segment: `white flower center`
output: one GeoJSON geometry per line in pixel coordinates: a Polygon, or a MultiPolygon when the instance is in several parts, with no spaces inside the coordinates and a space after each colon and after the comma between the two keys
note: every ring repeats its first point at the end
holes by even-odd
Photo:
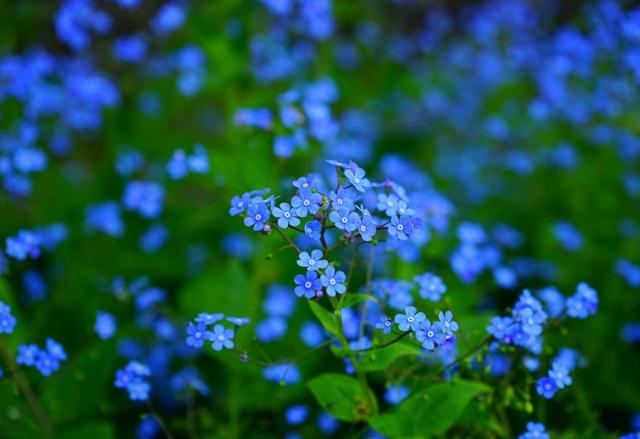
{"type": "Polygon", "coordinates": [[[309,259],[308,264],[311,265],[315,265],[316,261],[313,259],[309,259]]]}
{"type": "Polygon", "coordinates": [[[305,284],[305,286],[307,289],[311,288],[311,282],[307,281],[305,284]]]}
{"type": "Polygon", "coordinates": [[[303,204],[306,206],[308,206],[310,203],[311,202],[307,199],[303,201],[303,204]]]}
{"type": "Polygon", "coordinates": [[[433,337],[434,335],[433,331],[428,331],[427,335],[428,335],[429,338],[433,337]]]}
{"type": "Polygon", "coordinates": [[[286,218],[290,218],[291,214],[289,212],[285,212],[284,215],[286,218]]]}
{"type": "Polygon", "coordinates": [[[414,318],[412,317],[408,317],[407,320],[408,322],[412,323],[414,320],[414,318]]]}
{"type": "Polygon", "coordinates": [[[329,282],[331,285],[335,285],[336,284],[336,280],[332,278],[332,279],[329,280],[329,282]]]}
{"type": "Polygon", "coordinates": [[[256,221],[260,221],[262,217],[261,214],[256,214],[255,217],[256,221]]]}
{"type": "Polygon", "coordinates": [[[360,184],[360,179],[356,177],[354,179],[354,183],[358,184],[359,182],[360,184]]]}

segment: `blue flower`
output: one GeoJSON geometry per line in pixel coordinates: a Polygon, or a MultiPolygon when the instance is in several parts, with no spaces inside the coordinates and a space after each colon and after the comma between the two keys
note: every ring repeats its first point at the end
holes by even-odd
{"type": "Polygon", "coordinates": [[[164,188],[158,183],[143,181],[135,181],[127,184],[123,197],[123,204],[126,210],[136,211],[145,218],[155,218],[159,216],[162,211],[164,202],[164,188]]]}
{"type": "Polygon", "coordinates": [[[249,193],[245,193],[240,196],[234,196],[231,201],[231,206],[229,212],[230,216],[235,216],[240,214],[246,211],[251,202],[251,196],[249,193]]]}
{"type": "Polygon", "coordinates": [[[252,226],[254,231],[259,231],[263,230],[270,216],[269,210],[265,202],[258,202],[250,205],[247,210],[247,215],[244,219],[244,224],[248,227],[252,226]]]}
{"type": "Polygon", "coordinates": [[[279,364],[272,366],[266,367],[263,371],[263,376],[268,380],[277,383],[288,384],[292,384],[296,383],[300,381],[300,372],[298,368],[293,364],[279,364]]]}
{"type": "Polygon", "coordinates": [[[446,339],[445,333],[442,329],[442,325],[438,322],[432,324],[424,318],[416,331],[416,338],[423,346],[427,350],[433,350],[444,343],[446,339]]]}
{"type": "Polygon", "coordinates": [[[375,222],[369,212],[365,209],[362,213],[362,217],[358,217],[356,223],[356,229],[361,236],[363,240],[367,242],[371,241],[374,237],[377,231],[375,222]]]}
{"type": "Polygon", "coordinates": [[[304,227],[304,231],[305,235],[314,240],[320,240],[321,238],[321,224],[318,220],[313,220],[307,223],[306,223],[304,227]]]}
{"type": "Polygon", "coordinates": [[[537,393],[547,399],[552,399],[556,392],[557,392],[558,388],[553,379],[549,377],[542,377],[537,381],[536,388],[537,393]]]}
{"type": "Polygon", "coordinates": [[[293,425],[299,425],[305,422],[307,418],[309,413],[309,408],[305,405],[295,405],[290,407],[285,410],[285,418],[288,424],[293,425]]]}
{"type": "Polygon", "coordinates": [[[574,295],[567,299],[566,305],[567,309],[567,313],[570,317],[582,319],[595,314],[599,304],[597,292],[587,284],[583,282],[578,285],[576,292],[574,295]]]}
{"type": "Polygon", "coordinates": [[[317,213],[320,208],[320,205],[322,201],[322,197],[319,193],[313,192],[308,188],[306,189],[301,189],[298,195],[294,196],[291,201],[291,205],[295,208],[298,216],[301,217],[305,217],[309,214],[313,214],[317,213]]]}
{"type": "Polygon", "coordinates": [[[54,372],[58,370],[60,366],[60,360],[48,352],[43,350],[39,350],[36,355],[34,366],[38,369],[43,376],[50,376],[54,372]]]}
{"type": "Polygon", "coordinates": [[[241,327],[246,325],[250,323],[250,319],[247,317],[236,317],[230,316],[226,318],[227,321],[238,327],[241,327]]]}
{"type": "Polygon", "coordinates": [[[210,337],[212,344],[213,349],[220,352],[223,348],[232,349],[234,346],[233,340],[235,333],[233,329],[227,329],[223,326],[219,324],[214,326],[213,331],[210,337]]]}
{"type": "Polygon", "coordinates": [[[339,211],[333,211],[329,214],[329,218],[335,225],[339,229],[344,230],[347,232],[351,232],[355,230],[359,219],[358,213],[348,211],[347,209],[343,209],[339,211]]]}
{"type": "Polygon", "coordinates": [[[412,306],[407,306],[405,309],[405,314],[397,314],[394,319],[395,323],[399,324],[399,329],[404,332],[411,330],[416,331],[420,327],[422,323],[426,321],[426,315],[422,312],[417,312],[416,308],[412,306]]]}
{"type": "Polygon", "coordinates": [[[329,296],[333,297],[337,294],[343,294],[346,290],[346,286],[344,284],[346,277],[345,273],[341,271],[336,271],[334,267],[332,266],[326,269],[324,274],[320,278],[323,285],[326,291],[329,296]]]}
{"type": "Polygon", "coordinates": [[[388,334],[391,332],[393,325],[393,321],[388,317],[385,315],[381,315],[378,323],[376,323],[376,329],[378,329],[382,330],[384,334],[388,334]]]}
{"type": "Polygon", "coordinates": [[[407,240],[412,231],[412,225],[409,216],[401,216],[399,219],[397,216],[393,216],[389,225],[388,228],[389,235],[397,239],[402,240],[407,240]]]}
{"type": "Polygon", "coordinates": [[[519,436],[518,435],[518,439],[549,439],[549,435],[546,433],[544,425],[542,423],[528,422],[527,425],[527,431],[519,436]]]}
{"type": "Polygon", "coordinates": [[[563,365],[559,363],[554,362],[551,369],[548,374],[549,376],[554,382],[558,389],[562,389],[566,386],[571,385],[572,381],[571,377],[569,375],[569,370],[563,365]]]}
{"type": "Polygon", "coordinates": [[[119,205],[115,202],[110,201],[90,206],[86,209],[85,218],[85,222],[87,229],[93,231],[93,230],[100,231],[110,236],[116,237],[121,235],[124,231],[124,224],[121,218],[119,205]]]}
{"type": "Polygon", "coordinates": [[[301,267],[306,268],[310,271],[315,271],[327,268],[328,264],[327,260],[322,259],[323,255],[321,250],[316,249],[311,252],[311,256],[310,254],[304,251],[299,254],[299,258],[297,261],[297,265],[301,267]]]}
{"type": "Polygon", "coordinates": [[[331,207],[336,210],[346,209],[347,210],[352,211],[355,205],[355,199],[354,195],[351,190],[347,189],[341,187],[335,191],[330,192],[329,197],[330,202],[331,200],[331,207]]]}
{"type": "Polygon", "coordinates": [[[204,341],[211,340],[213,335],[206,327],[205,323],[200,322],[195,325],[193,323],[189,323],[187,330],[187,335],[186,344],[195,348],[199,348],[203,346],[204,341]]]}
{"type": "Polygon", "coordinates": [[[136,401],[144,401],[148,400],[151,386],[148,382],[141,379],[134,379],[127,388],[128,393],[131,400],[136,401]]]}
{"type": "Polygon", "coordinates": [[[314,347],[320,345],[324,341],[325,337],[325,332],[323,328],[317,322],[313,321],[308,321],[301,327],[299,335],[305,345],[309,347],[314,347]]]}
{"type": "Polygon", "coordinates": [[[157,13],[153,18],[150,24],[155,33],[162,36],[170,33],[176,30],[182,26],[186,17],[185,16],[185,12],[182,6],[177,2],[170,2],[161,6],[157,13]]]}
{"type": "Polygon", "coordinates": [[[6,238],[6,254],[18,260],[24,260],[28,257],[32,259],[37,259],[40,255],[40,240],[36,234],[27,230],[22,230],[14,237],[10,237],[6,238]]]}
{"type": "Polygon", "coordinates": [[[296,217],[296,211],[292,211],[290,206],[287,202],[280,204],[279,207],[272,207],[272,213],[274,217],[278,218],[278,225],[282,228],[286,228],[290,225],[294,227],[300,225],[300,219],[296,217]]]}
{"type": "Polygon", "coordinates": [[[408,397],[410,393],[409,387],[402,385],[390,385],[386,390],[384,396],[385,399],[389,404],[396,405],[398,404],[408,397]]]}
{"type": "Polygon", "coordinates": [[[98,311],[96,315],[96,320],[94,325],[94,329],[100,339],[105,340],[111,338],[115,333],[117,328],[117,324],[116,319],[114,315],[110,313],[102,311],[98,311]]]}
{"type": "Polygon", "coordinates": [[[487,332],[492,335],[497,339],[501,341],[510,333],[512,326],[514,322],[510,317],[504,317],[496,316],[491,319],[491,323],[487,329],[487,332]]]}
{"type": "Polygon", "coordinates": [[[169,162],[167,163],[166,168],[169,175],[173,180],[179,180],[183,178],[187,175],[188,171],[187,160],[187,156],[183,149],[177,149],[173,154],[169,162]]]}
{"type": "Polygon", "coordinates": [[[282,338],[287,333],[287,323],[285,319],[278,317],[272,317],[257,323],[255,329],[256,339],[261,342],[271,342],[282,338]]]}
{"type": "Polygon", "coordinates": [[[9,306],[2,302],[0,302],[0,333],[12,333],[16,324],[16,319],[11,315],[9,306]]]}
{"type": "Polygon", "coordinates": [[[446,311],[445,313],[439,312],[438,317],[439,317],[439,321],[446,336],[450,336],[460,328],[457,322],[453,321],[453,313],[450,311],[446,311]]]}
{"type": "Polygon", "coordinates": [[[195,319],[196,324],[197,323],[202,323],[206,325],[211,325],[223,319],[225,314],[221,313],[204,313],[204,312],[198,314],[195,319]]]}
{"type": "Polygon", "coordinates": [[[418,283],[419,287],[419,294],[422,298],[431,300],[435,302],[439,301],[447,289],[441,278],[435,274],[429,273],[425,273],[415,277],[414,281],[418,283]]]}
{"type": "Polygon", "coordinates": [[[357,190],[361,192],[366,192],[364,191],[372,185],[369,180],[365,178],[365,172],[362,168],[358,167],[355,163],[351,162],[348,169],[344,170],[344,175],[353,186],[357,190]]]}
{"type": "Polygon", "coordinates": [[[35,363],[37,355],[40,350],[37,345],[33,344],[21,344],[18,348],[18,352],[16,362],[21,365],[29,366],[33,366],[35,363]]]}
{"type": "Polygon", "coordinates": [[[305,297],[309,299],[315,297],[318,291],[320,291],[322,287],[322,282],[318,277],[315,271],[307,271],[306,275],[299,274],[295,276],[294,281],[296,285],[295,292],[296,296],[301,297],[305,297]]]}
{"type": "Polygon", "coordinates": [[[390,217],[394,216],[398,211],[398,204],[399,198],[394,194],[386,194],[382,193],[377,195],[377,209],[384,212],[390,217]]]}

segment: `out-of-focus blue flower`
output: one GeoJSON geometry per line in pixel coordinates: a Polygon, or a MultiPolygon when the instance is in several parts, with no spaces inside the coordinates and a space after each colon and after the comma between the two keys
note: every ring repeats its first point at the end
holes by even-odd
{"type": "Polygon", "coordinates": [[[518,439],[549,439],[549,435],[546,433],[544,425],[542,423],[528,422],[527,425],[527,431],[518,436],[518,439]]]}
{"type": "Polygon", "coordinates": [[[537,393],[547,399],[552,399],[558,389],[553,379],[549,377],[543,377],[537,380],[536,389],[537,393]]]}
{"type": "Polygon", "coordinates": [[[156,34],[163,36],[173,32],[181,27],[185,21],[186,15],[183,7],[177,2],[173,1],[163,4],[158,10],[156,14],[151,21],[150,26],[156,34]]]}
{"type": "Polygon", "coordinates": [[[277,317],[272,317],[257,323],[255,327],[256,338],[261,342],[272,342],[280,339],[286,335],[287,328],[287,324],[284,319],[277,317]]]}
{"type": "Polygon", "coordinates": [[[414,280],[419,286],[419,294],[423,299],[427,299],[436,302],[440,301],[447,288],[440,277],[432,273],[425,273],[415,277],[414,280]]]}
{"type": "Polygon", "coordinates": [[[117,329],[117,323],[116,319],[114,315],[110,313],[102,311],[98,311],[96,315],[96,321],[95,319],[94,329],[100,339],[105,340],[111,338],[115,333],[117,329]]]}
{"type": "Polygon", "coordinates": [[[147,43],[143,35],[139,34],[120,38],[113,43],[113,55],[117,60],[135,64],[143,61],[147,52],[147,43]]]}
{"type": "Polygon", "coordinates": [[[65,0],[56,14],[55,19],[55,24],[56,32],[59,38],[76,51],[81,51],[87,49],[91,41],[90,32],[94,32],[100,34],[106,33],[111,27],[111,18],[104,12],[95,8],[94,0],[65,0]]]}
{"type": "Polygon", "coordinates": [[[567,313],[570,317],[582,319],[595,314],[598,308],[598,296],[596,291],[587,284],[583,282],[578,285],[575,294],[566,300],[567,313]]]}
{"type": "Polygon", "coordinates": [[[120,213],[120,206],[115,202],[110,201],[102,203],[88,206],[85,212],[85,224],[88,230],[93,231],[100,231],[110,236],[116,237],[121,236],[124,231],[124,225],[120,213]]]}
{"type": "Polygon", "coordinates": [[[300,330],[300,337],[305,345],[310,347],[314,347],[320,345],[325,339],[325,332],[323,328],[317,323],[313,321],[309,321],[304,323],[300,330]]]}
{"type": "Polygon", "coordinates": [[[556,238],[566,250],[574,252],[578,250],[582,247],[583,241],[582,235],[576,227],[570,223],[565,221],[559,221],[554,226],[553,231],[556,238]]]}
{"type": "Polygon", "coordinates": [[[0,333],[12,333],[16,324],[16,319],[11,315],[10,308],[8,305],[0,301],[0,333]]]}
{"type": "Polygon", "coordinates": [[[339,422],[332,416],[326,412],[322,412],[319,416],[318,414],[317,423],[318,429],[325,434],[329,435],[335,433],[339,427],[339,422]]]}
{"type": "Polygon", "coordinates": [[[163,187],[157,183],[145,181],[134,181],[127,184],[123,197],[123,204],[126,209],[138,212],[142,216],[146,218],[157,218],[161,213],[163,208],[165,192],[163,187]]]}
{"type": "Polygon", "coordinates": [[[144,234],[140,236],[139,241],[139,245],[141,249],[148,253],[152,253],[156,251],[160,248],[165,244],[167,240],[169,235],[168,228],[162,224],[152,224],[144,234]]]}
{"type": "Polygon", "coordinates": [[[299,382],[301,377],[299,369],[293,364],[280,364],[276,365],[267,367],[263,370],[263,375],[267,380],[275,383],[292,384],[299,382]]]}
{"type": "Polygon", "coordinates": [[[254,243],[247,235],[240,233],[235,233],[224,236],[221,243],[224,252],[240,260],[248,260],[253,255],[254,249],[254,243]]]}
{"type": "Polygon", "coordinates": [[[307,406],[302,404],[296,405],[290,407],[285,410],[285,418],[288,424],[293,425],[299,425],[305,422],[309,414],[309,410],[307,406]]]}
{"type": "Polygon", "coordinates": [[[385,401],[392,405],[397,405],[409,396],[410,392],[409,388],[407,386],[399,385],[390,385],[386,390],[384,395],[385,401]]]}

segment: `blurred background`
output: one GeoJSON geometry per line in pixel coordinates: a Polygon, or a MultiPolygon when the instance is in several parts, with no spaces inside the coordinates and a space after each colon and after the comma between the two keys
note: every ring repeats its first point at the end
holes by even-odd
{"type": "MultiPolygon", "coordinates": [[[[288,193],[292,179],[325,169],[327,159],[357,162],[373,180],[394,179],[419,200],[429,231],[422,241],[382,250],[375,278],[411,279],[424,271],[437,271],[449,289],[445,300],[471,341],[481,339],[491,317],[511,307],[524,287],[535,291],[552,285],[567,295],[583,280],[600,292],[599,314],[545,335],[549,349],[574,348],[584,360],[571,387],[548,402],[535,393],[535,376],[520,357],[498,354],[482,359],[477,374],[494,387],[492,407],[472,406],[444,437],[516,437],[534,417],[556,438],[616,437],[640,429],[640,254],[638,238],[640,75],[640,13],[632,1],[453,1],[223,0],[214,1],[66,0],[53,2],[0,0],[0,269],[0,301],[8,304],[18,323],[13,334],[0,334],[5,349],[13,359],[22,343],[43,344],[49,336],[63,345],[68,358],[51,377],[23,368],[57,437],[163,437],[160,417],[175,437],[378,437],[364,426],[339,423],[323,414],[303,383],[321,371],[342,371],[345,365],[326,348],[301,359],[285,376],[240,361],[234,352],[195,351],[184,344],[186,323],[202,311],[249,317],[252,322],[238,334],[237,345],[253,354],[264,349],[271,358],[289,358],[316,345],[324,337],[306,306],[290,292],[296,264],[276,236],[257,235],[228,213],[231,196],[270,186],[275,194],[288,193]],[[115,372],[135,358],[152,368],[150,403],[135,403],[113,385],[115,372]],[[460,224],[482,226],[488,258],[460,253],[460,224]],[[39,247],[20,259],[8,241],[26,230],[38,236],[39,247]]],[[[27,438],[43,433],[4,363],[0,387],[0,438],[27,438]]],[[[372,377],[381,406],[390,408],[399,401],[384,394],[397,378],[393,369],[372,377]]]]}

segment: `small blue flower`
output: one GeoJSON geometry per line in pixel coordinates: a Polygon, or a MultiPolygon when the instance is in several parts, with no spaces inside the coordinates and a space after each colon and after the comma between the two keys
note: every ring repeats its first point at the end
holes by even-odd
{"type": "Polygon", "coordinates": [[[12,333],[16,324],[16,319],[11,315],[9,306],[2,302],[0,302],[0,333],[12,333]]]}
{"type": "Polygon", "coordinates": [[[263,230],[270,216],[269,210],[265,202],[260,202],[258,203],[252,204],[248,207],[247,211],[247,215],[244,219],[244,224],[248,227],[253,227],[253,231],[259,231],[263,230]]]}
{"type": "Polygon", "coordinates": [[[141,181],[134,181],[127,184],[123,197],[123,204],[125,209],[138,212],[143,218],[155,218],[159,216],[163,209],[165,192],[163,186],[155,182],[141,181]]]}
{"type": "Polygon", "coordinates": [[[293,425],[299,425],[305,422],[307,418],[309,413],[309,408],[305,405],[295,405],[290,407],[285,410],[285,418],[288,424],[293,425]]]}
{"type": "Polygon", "coordinates": [[[203,346],[204,341],[211,340],[213,334],[209,331],[204,323],[197,323],[195,326],[193,323],[189,323],[187,330],[187,335],[186,344],[195,348],[199,348],[203,346]]]}
{"type": "Polygon", "coordinates": [[[320,278],[323,285],[326,291],[329,296],[333,297],[337,294],[343,294],[346,290],[346,285],[344,285],[346,278],[345,272],[340,271],[336,271],[334,267],[331,266],[326,269],[324,274],[320,278]]]}
{"type": "Polygon", "coordinates": [[[221,313],[204,313],[204,312],[198,314],[195,319],[196,324],[197,323],[202,323],[206,325],[211,325],[223,319],[225,314],[221,313]]]}
{"type": "Polygon", "coordinates": [[[389,404],[396,405],[398,404],[408,397],[410,393],[409,387],[402,385],[391,385],[386,389],[384,397],[389,404]]]}
{"type": "Polygon", "coordinates": [[[343,230],[347,232],[351,232],[355,230],[359,219],[358,213],[348,211],[347,209],[343,209],[339,211],[333,211],[329,214],[329,218],[335,225],[339,229],[343,230]]]}
{"type": "Polygon", "coordinates": [[[358,217],[356,223],[356,228],[357,232],[362,236],[363,241],[370,242],[374,237],[377,231],[375,222],[369,212],[365,209],[362,213],[362,217],[358,217]]]}
{"type": "Polygon", "coordinates": [[[18,354],[16,360],[17,364],[28,366],[33,366],[35,363],[37,355],[40,350],[37,345],[33,344],[21,344],[18,348],[18,354]]]}
{"type": "Polygon", "coordinates": [[[306,223],[304,227],[304,231],[305,235],[314,240],[320,240],[321,238],[321,224],[318,220],[313,220],[307,223],[306,223]]]}
{"type": "Polygon", "coordinates": [[[241,327],[246,325],[250,323],[250,319],[247,317],[236,317],[230,316],[226,318],[227,321],[238,327],[241,327]]]}
{"type": "Polygon", "coordinates": [[[438,322],[432,324],[428,320],[424,319],[416,330],[416,339],[422,344],[425,349],[430,351],[441,345],[447,340],[441,324],[438,322]]]}
{"type": "Polygon", "coordinates": [[[422,298],[431,300],[435,302],[439,301],[447,289],[441,278],[435,274],[429,273],[425,273],[415,277],[414,281],[418,283],[419,287],[419,294],[422,298]]]}
{"type": "Polygon", "coordinates": [[[329,195],[329,199],[331,202],[331,207],[336,210],[340,210],[345,209],[349,211],[353,210],[355,203],[355,199],[354,195],[350,189],[340,188],[336,191],[332,191],[329,195]]]}
{"type": "Polygon", "coordinates": [[[365,176],[365,172],[362,168],[358,167],[355,163],[351,162],[348,169],[344,170],[344,175],[353,186],[354,188],[360,192],[365,192],[365,190],[371,186],[370,182],[365,176]]]}
{"type": "Polygon", "coordinates": [[[518,439],[549,439],[549,435],[546,433],[544,425],[542,423],[528,422],[527,425],[527,431],[519,436],[518,439]]]}
{"type": "Polygon", "coordinates": [[[308,188],[300,190],[299,195],[296,195],[292,198],[291,203],[292,207],[296,209],[296,212],[299,217],[305,217],[309,214],[313,214],[317,213],[320,207],[322,200],[322,196],[315,192],[313,192],[308,188]]]}
{"type": "Polygon", "coordinates": [[[94,329],[100,339],[105,340],[111,338],[115,333],[117,328],[117,324],[116,319],[114,315],[110,313],[102,311],[98,311],[96,315],[96,320],[94,325],[94,329]]]}
{"type": "Polygon", "coordinates": [[[551,369],[548,374],[549,376],[554,382],[558,389],[561,389],[567,386],[572,384],[572,380],[569,374],[569,370],[563,365],[559,363],[554,362],[551,369]]]}
{"type": "Polygon", "coordinates": [[[388,228],[389,235],[399,240],[407,240],[412,231],[412,227],[409,216],[401,216],[399,219],[397,216],[393,216],[389,225],[388,228]]]}
{"type": "Polygon", "coordinates": [[[301,267],[306,268],[310,271],[315,271],[327,268],[328,264],[327,260],[322,259],[323,255],[321,250],[316,249],[311,252],[311,256],[310,254],[304,251],[299,254],[299,258],[297,261],[297,265],[301,267]]]}
{"type": "Polygon", "coordinates": [[[440,324],[442,325],[443,331],[445,335],[450,336],[460,328],[457,322],[453,321],[453,313],[450,311],[446,311],[445,313],[439,312],[438,316],[440,324]]]}
{"type": "Polygon", "coordinates": [[[251,197],[249,193],[245,193],[240,196],[234,196],[231,201],[231,206],[229,212],[230,216],[235,216],[240,214],[246,211],[251,202],[251,197]]]}
{"type": "Polygon", "coordinates": [[[398,210],[398,204],[399,198],[394,194],[386,194],[382,193],[377,195],[377,209],[385,212],[385,214],[391,217],[397,214],[398,210]]]}
{"type": "Polygon", "coordinates": [[[496,316],[491,319],[491,323],[487,329],[487,332],[492,335],[497,339],[501,341],[503,340],[505,336],[509,333],[514,322],[510,317],[504,317],[496,316]]]}
{"type": "Polygon", "coordinates": [[[134,401],[144,401],[148,400],[151,386],[148,382],[138,378],[135,378],[127,387],[127,389],[130,399],[134,401]]]}
{"type": "Polygon", "coordinates": [[[294,281],[297,286],[294,291],[297,297],[305,297],[309,299],[315,297],[317,292],[321,290],[322,286],[322,282],[318,277],[315,271],[307,271],[306,275],[299,274],[295,276],[294,281]]]}
{"type": "Polygon", "coordinates": [[[385,315],[381,315],[380,317],[380,321],[375,325],[376,329],[378,329],[382,330],[384,334],[388,334],[391,332],[393,325],[393,321],[388,317],[385,315]]]}
{"type": "Polygon", "coordinates": [[[597,292],[587,284],[583,282],[579,284],[575,294],[566,300],[567,314],[571,317],[581,319],[587,318],[590,315],[594,315],[596,312],[599,304],[597,292]]]}
{"type": "Polygon", "coordinates": [[[300,219],[296,217],[296,211],[293,211],[288,203],[284,202],[279,205],[279,207],[272,207],[272,213],[275,218],[278,218],[278,225],[282,228],[286,228],[290,225],[294,227],[300,225],[300,219]]]}
{"type": "Polygon", "coordinates": [[[233,329],[227,329],[223,326],[219,324],[214,326],[213,331],[210,337],[212,344],[213,349],[220,352],[223,348],[232,349],[234,346],[233,340],[235,333],[233,329]]]}
{"type": "Polygon", "coordinates": [[[552,399],[558,389],[553,379],[549,377],[543,377],[537,380],[536,389],[537,393],[547,399],[552,399]]]}
{"type": "Polygon", "coordinates": [[[415,331],[419,328],[422,323],[426,321],[426,315],[422,312],[417,312],[416,308],[412,306],[407,306],[405,309],[405,314],[397,314],[394,319],[395,323],[399,324],[399,329],[404,332],[411,330],[415,331]]]}

